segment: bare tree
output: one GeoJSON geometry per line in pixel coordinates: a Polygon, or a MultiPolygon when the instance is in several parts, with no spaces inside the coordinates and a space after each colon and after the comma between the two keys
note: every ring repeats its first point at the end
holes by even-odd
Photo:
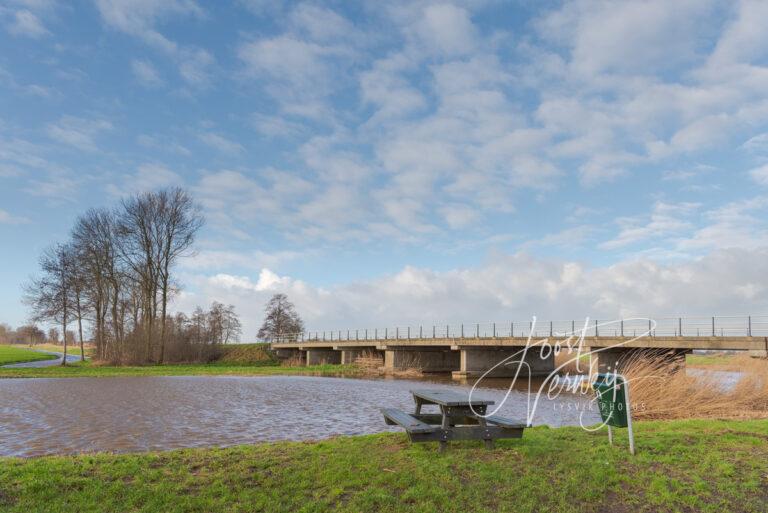
{"type": "Polygon", "coordinates": [[[171,272],[177,260],[188,252],[203,221],[199,208],[186,191],[178,187],[155,192],[143,193],[124,200],[119,218],[120,251],[141,291],[141,314],[139,322],[145,334],[146,358],[152,361],[154,353],[153,340],[159,308],[160,334],[159,362],[163,362],[165,353],[167,309],[172,287],[171,272]]]}
{"type": "Polygon", "coordinates": [[[120,299],[123,282],[117,257],[117,228],[114,214],[106,209],[91,209],[79,217],[72,231],[72,243],[76,250],[79,270],[81,275],[86,309],[93,315],[93,329],[96,348],[96,358],[105,359],[106,355],[108,312],[112,314],[113,339],[117,345],[121,341],[119,325],[121,325],[119,315],[120,299]]]}
{"type": "Polygon", "coordinates": [[[40,260],[40,265],[42,272],[41,277],[32,280],[25,288],[25,302],[31,307],[34,321],[53,322],[60,322],[62,335],[64,340],[62,365],[66,365],[67,349],[67,328],[72,316],[73,308],[73,284],[74,252],[70,246],[59,244],[44,252],[40,260]]]}
{"type": "Polygon", "coordinates": [[[153,219],[154,228],[152,232],[159,250],[157,263],[160,281],[161,305],[161,326],[159,363],[163,363],[165,354],[167,309],[171,284],[171,271],[177,260],[188,252],[194,241],[197,232],[202,226],[204,222],[198,206],[187,192],[179,188],[172,188],[155,193],[156,197],[155,203],[157,211],[153,219]]]}
{"type": "Polygon", "coordinates": [[[214,343],[225,344],[239,340],[242,331],[242,327],[239,319],[235,311],[234,305],[230,305],[226,306],[220,303],[214,301],[208,314],[208,323],[214,343]]]}
{"type": "Polygon", "coordinates": [[[279,293],[272,296],[265,308],[265,317],[264,322],[257,335],[259,339],[270,341],[289,340],[295,340],[304,330],[304,325],[293,304],[290,302],[285,294],[279,293]]]}
{"type": "Polygon", "coordinates": [[[14,340],[20,342],[25,343],[30,346],[34,344],[44,343],[46,339],[45,333],[35,325],[25,325],[20,327],[15,331],[14,340]]]}
{"type": "Polygon", "coordinates": [[[122,200],[122,210],[118,219],[119,248],[121,256],[131,272],[130,275],[141,292],[141,301],[139,323],[144,333],[145,347],[145,359],[149,362],[152,358],[154,325],[156,317],[158,277],[158,251],[152,231],[153,216],[156,212],[156,199],[154,194],[147,192],[122,200]]]}

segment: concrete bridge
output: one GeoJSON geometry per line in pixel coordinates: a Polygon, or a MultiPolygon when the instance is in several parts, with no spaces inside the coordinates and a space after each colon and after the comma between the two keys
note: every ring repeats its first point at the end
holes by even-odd
{"type": "MultiPolygon", "coordinates": [[[[581,339],[582,351],[594,351],[601,372],[620,368],[629,356],[645,352],[661,353],[683,365],[685,354],[695,350],[729,350],[748,351],[753,357],[768,357],[768,316],[746,316],[742,317],[674,318],[655,319],[637,318],[612,321],[557,321],[513,323],[479,323],[442,326],[438,325],[311,332],[285,336],[271,344],[280,358],[297,358],[308,365],[324,363],[351,364],[359,357],[370,353],[383,358],[385,368],[392,370],[419,368],[425,372],[451,372],[454,378],[478,377],[506,358],[514,361],[523,360],[533,375],[547,374],[555,369],[553,348],[558,345],[567,352],[567,343],[575,348],[581,339]]],[[[488,377],[507,377],[515,374],[518,364],[499,365],[489,373],[488,377]]]]}

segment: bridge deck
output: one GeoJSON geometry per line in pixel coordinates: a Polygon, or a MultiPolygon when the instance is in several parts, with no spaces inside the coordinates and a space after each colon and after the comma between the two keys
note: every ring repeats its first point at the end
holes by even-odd
{"type": "MultiPolygon", "coordinates": [[[[478,347],[524,347],[528,341],[528,337],[494,337],[452,338],[402,338],[343,340],[309,340],[273,343],[272,346],[277,349],[307,349],[318,348],[342,350],[346,348],[368,348],[382,350],[397,348],[438,347],[456,350],[463,348],[478,347]]],[[[739,350],[768,351],[768,337],[709,337],[693,336],[671,337],[644,337],[640,338],[608,336],[584,337],[583,347],[613,347],[663,349],[739,350]]],[[[556,337],[539,337],[531,339],[531,345],[542,344],[545,339],[550,345],[559,342],[564,346],[565,339],[556,337]]],[[[574,347],[579,342],[575,339],[570,342],[574,347]]]]}

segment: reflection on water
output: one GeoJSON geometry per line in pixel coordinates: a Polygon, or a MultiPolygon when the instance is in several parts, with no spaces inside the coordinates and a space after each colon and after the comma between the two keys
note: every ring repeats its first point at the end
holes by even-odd
{"type": "MultiPolygon", "coordinates": [[[[449,388],[469,391],[471,386],[437,378],[420,380],[365,380],[338,378],[283,376],[258,377],[188,376],[184,377],[131,377],[43,379],[0,379],[0,455],[27,456],[98,451],[129,452],[187,447],[224,446],[262,441],[316,439],[340,435],[352,435],[398,430],[384,424],[379,408],[386,406],[412,410],[413,402],[409,390],[416,388],[449,388]]],[[[590,396],[576,396],[565,393],[554,399],[547,399],[545,390],[532,424],[577,425],[583,409],[585,424],[597,422],[599,417],[590,396]]],[[[511,393],[497,414],[524,420],[528,399],[524,381],[511,393]]],[[[476,394],[502,402],[511,380],[495,379],[483,382],[476,394]]]]}

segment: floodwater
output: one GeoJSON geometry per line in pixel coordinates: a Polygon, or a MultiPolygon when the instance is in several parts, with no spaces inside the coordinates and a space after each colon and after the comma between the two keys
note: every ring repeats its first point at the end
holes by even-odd
{"type": "MultiPolygon", "coordinates": [[[[128,452],[193,447],[226,446],[266,441],[320,439],[340,435],[355,435],[400,430],[384,424],[379,407],[397,407],[412,411],[413,401],[409,390],[418,388],[463,390],[468,394],[472,387],[441,380],[366,379],[289,376],[246,377],[210,376],[184,376],[180,377],[151,377],[0,379],[0,456],[31,456],[101,451],[128,452]]],[[[533,425],[578,425],[583,411],[584,425],[599,423],[599,413],[590,395],[575,395],[565,392],[550,400],[544,389],[532,419],[533,425]]],[[[501,406],[496,414],[525,421],[529,398],[533,403],[538,386],[534,383],[534,393],[529,396],[526,383],[519,383],[504,401],[511,380],[496,379],[481,383],[472,396],[495,399],[501,406]]]]}

